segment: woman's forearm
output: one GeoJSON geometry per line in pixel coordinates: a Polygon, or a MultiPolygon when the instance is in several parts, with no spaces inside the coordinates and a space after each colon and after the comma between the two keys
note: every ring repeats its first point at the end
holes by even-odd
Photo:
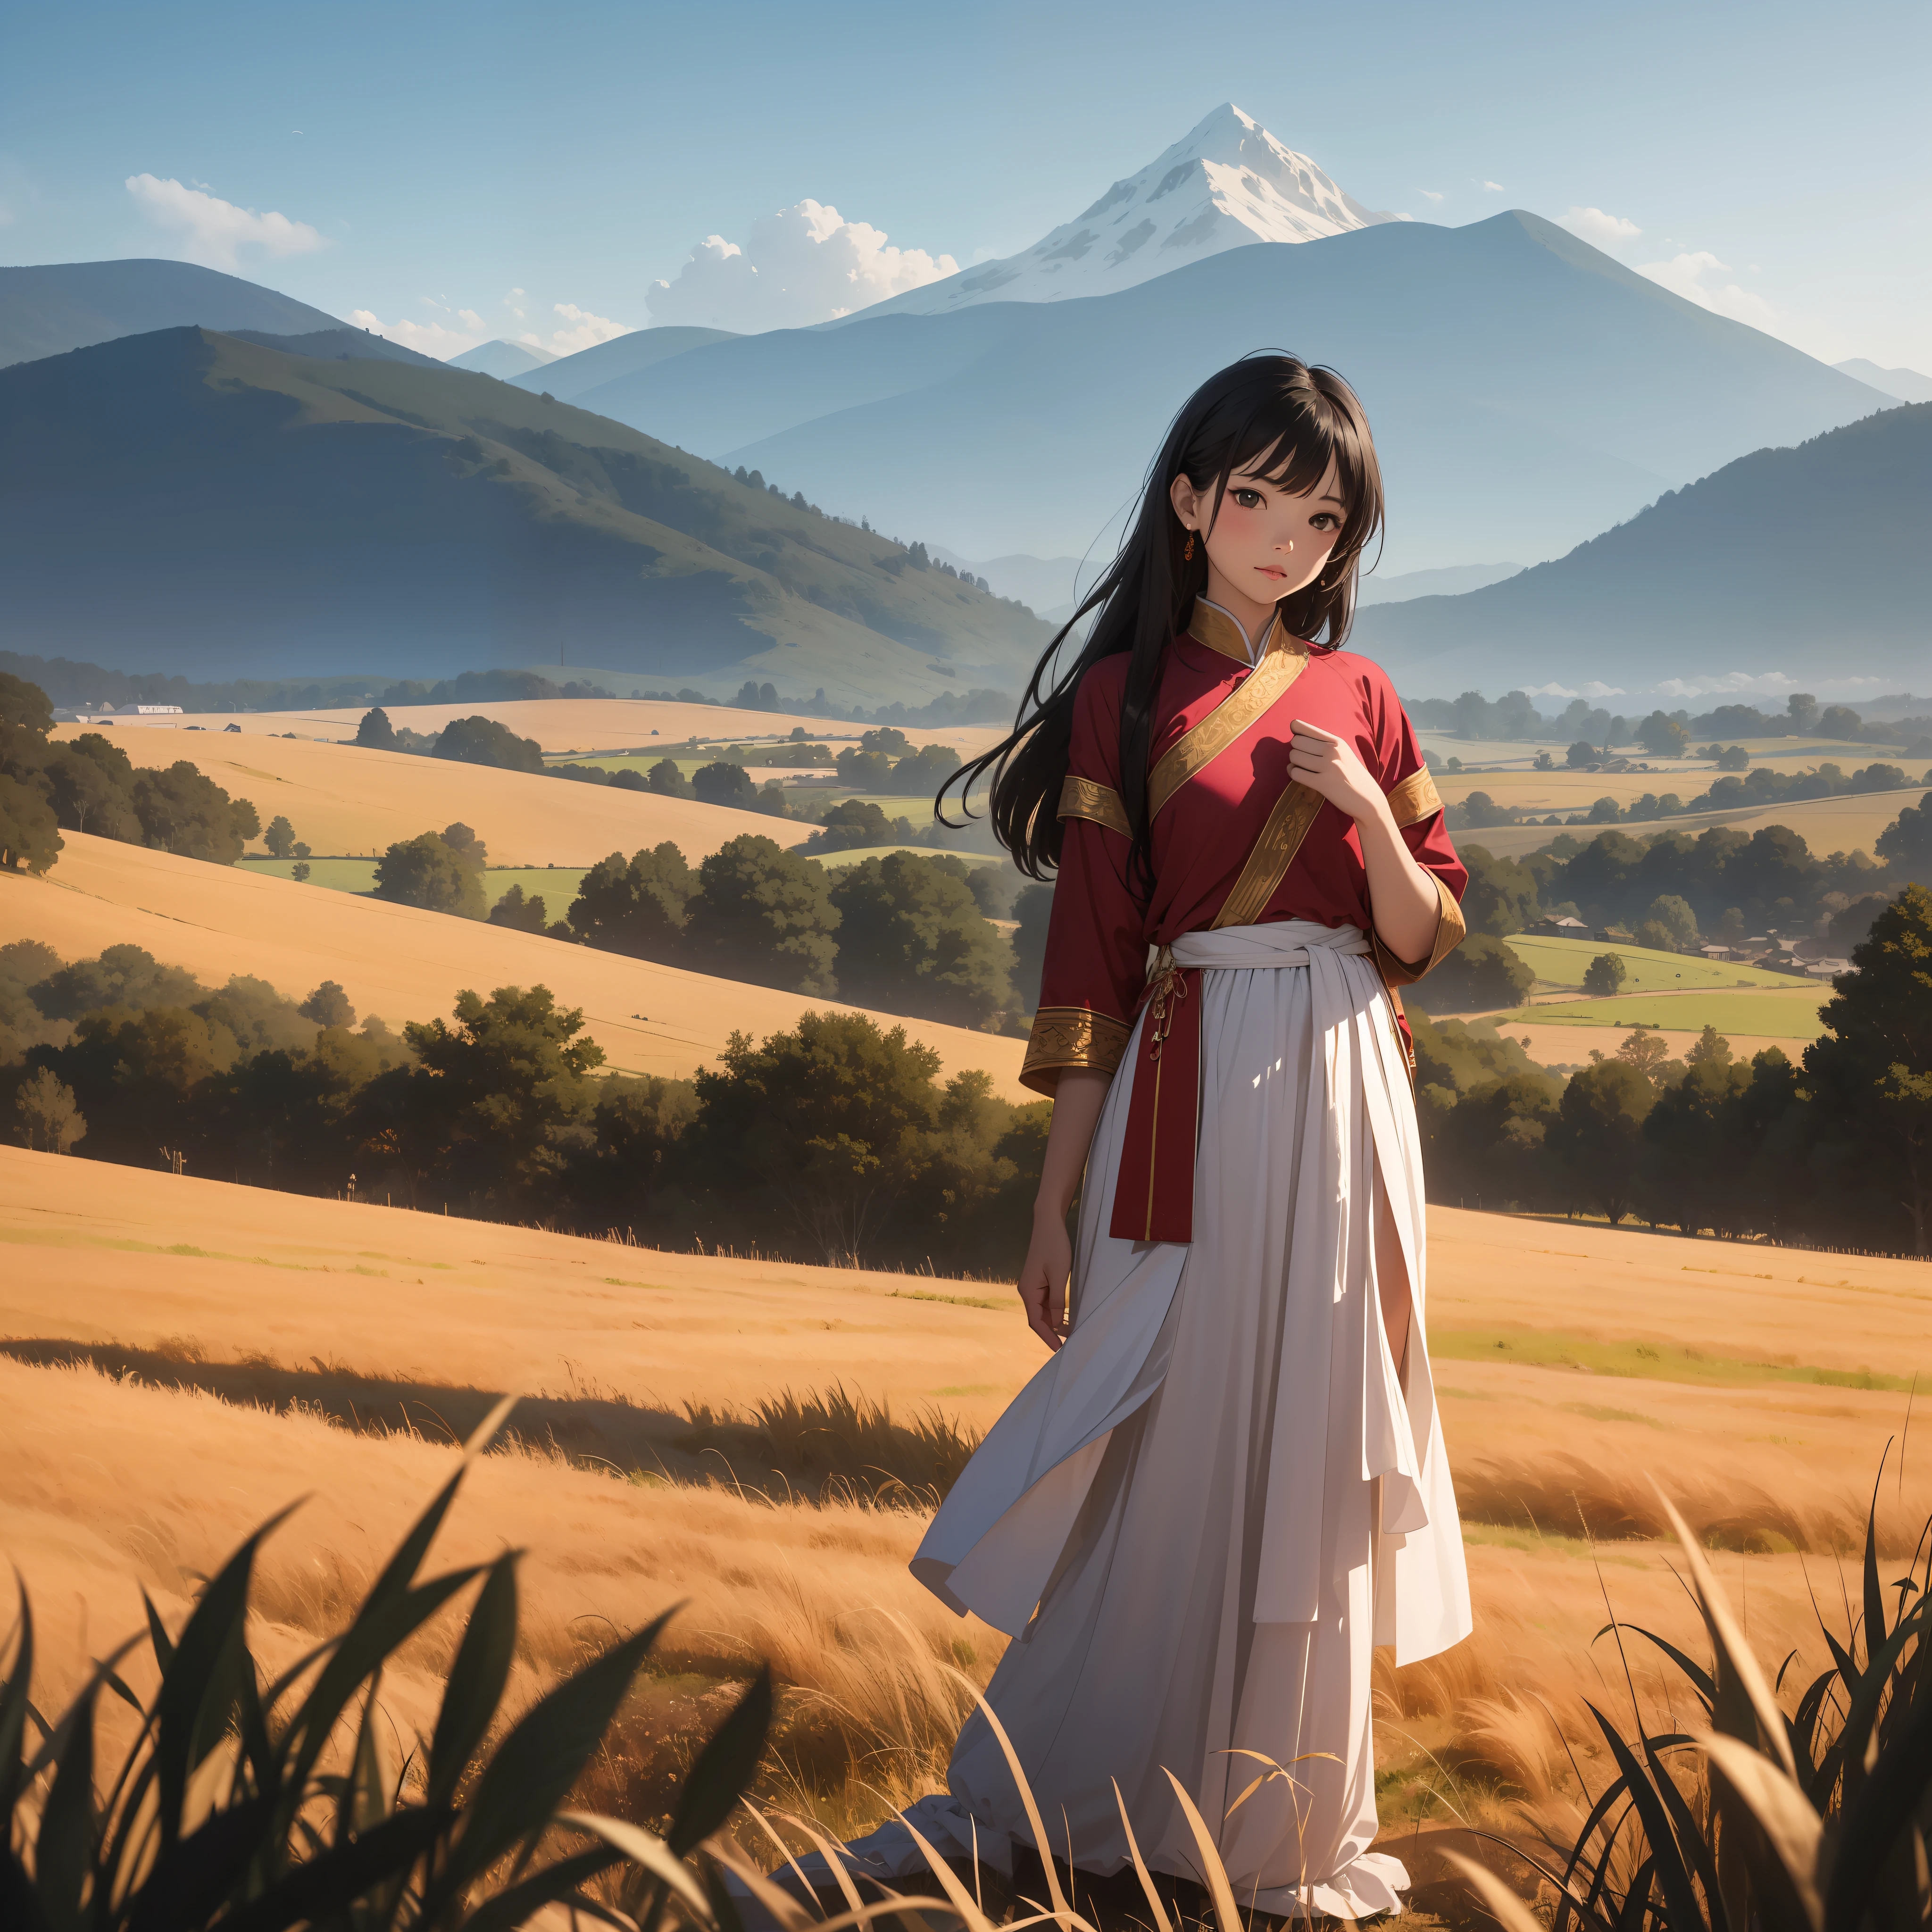
{"type": "Polygon", "coordinates": [[[1058,1077],[1034,1216],[1061,1222],[1076,1196],[1112,1074],[1095,1069],[1068,1067],[1058,1077]]]}
{"type": "Polygon", "coordinates": [[[1366,872],[1376,933],[1392,953],[1406,964],[1426,962],[1435,948],[1442,903],[1433,879],[1409,852],[1385,803],[1377,799],[1378,810],[1364,812],[1356,821],[1366,872]]]}

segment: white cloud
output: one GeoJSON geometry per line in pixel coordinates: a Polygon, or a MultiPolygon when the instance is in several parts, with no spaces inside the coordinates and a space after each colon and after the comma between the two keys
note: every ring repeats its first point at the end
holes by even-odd
{"type": "Polygon", "coordinates": [[[568,303],[554,304],[554,312],[571,326],[554,330],[547,346],[560,356],[587,349],[632,332],[631,326],[597,315],[568,303]]]}
{"type": "Polygon", "coordinates": [[[1802,688],[1840,698],[1882,685],[1885,680],[1878,676],[1841,678],[1821,681],[1814,674],[1801,680],[1780,671],[1754,673],[1735,671],[1719,675],[1669,680],[1655,687],[1656,695],[1683,699],[1736,696],[1781,698],[1802,688]]]}
{"type": "Polygon", "coordinates": [[[1669,260],[1636,265],[1638,272],[1677,295],[1715,313],[1780,337],[1786,332],[1779,312],[1764,298],[1732,281],[1719,281],[1714,278],[1732,274],[1728,266],[1708,250],[1680,252],[1669,260]]]}
{"type": "Polygon", "coordinates": [[[1586,240],[1598,246],[1606,248],[1636,239],[1643,231],[1629,219],[1616,216],[1594,206],[1572,206],[1561,219],[1561,224],[1586,240]]]}
{"type": "Polygon", "coordinates": [[[1532,698],[1559,698],[1568,700],[1582,697],[1596,702],[1608,697],[1617,697],[1626,694],[1622,687],[1612,687],[1598,681],[1588,681],[1576,688],[1553,682],[1540,686],[1526,687],[1525,694],[1532,698]]]}
{"type": "Polygon", "coordinates": [[[502,305],[508,309],[514,319],[520,321],[526,319],[525,310],[520,304],[526,299],[526,291],[520,287],[512,287],[503,299],[502,305]]]}
{"type": "Polygon", "coordinates": [[[1502,184],[1486,178],[1480,184],[1485,192],[1502,193],[1506,191],[1502,184]]]}
{"type": "MultiPolygon", "coordinates": [[[[350,320],[358,326],[371,329],[389,340],[438,359],[447,360],[478,346],[487,337],[487,327],[473,311],[466,310],[452,318],[464,326],[454,328],[436,320],[422,323],[404,317],[387,325],[368,308],[352,310],[350,320]]],[[[452,312],[430,298],[424,298],[424,305],[446,316],[452,312]]]]}
{"type": "Polygon", "coordinates": [[[836,208],[807,200],[752,224],[748,241],[742,247],[713,234],[698,246],[674,280],[654,283],[648,301],[653,322],[700,324],[748,332],[810,325],[840,316],[956,272],[958,265],[952,256],[890,246],[886,234],[863,222],[845,222],[836,208]]]}
{"type": "Polygon", "coordinates": [[[1444,193],[1424,190],[1420,191],[1426,200],[1435,203],[1440,203],[1446,199],[1444,193]]]}
{"type": "Polygon", "coordinates": [[[274,212],[263,213],[230,202],[200,188],[145,173],[126,178],[124,186],[151,220],[161,229],[179,233],[184,258],[232,273],[239,266],[238,251],[244,248],[259,248],[273,258],[312,252],[328,244],[314,227],[274,212]]]}

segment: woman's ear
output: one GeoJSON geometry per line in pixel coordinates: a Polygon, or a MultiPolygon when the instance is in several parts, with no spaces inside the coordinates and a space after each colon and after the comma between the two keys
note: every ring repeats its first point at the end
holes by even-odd
{"type": "Polygon", "coordinates": [[[1197,492],[1184,472],[1176,476],[1170,487],[1170,500],[1177,515],[1184,526],[1192,530],[1198,528],[1198,519],[1201,512],[1202,493],[1197,492]]]}

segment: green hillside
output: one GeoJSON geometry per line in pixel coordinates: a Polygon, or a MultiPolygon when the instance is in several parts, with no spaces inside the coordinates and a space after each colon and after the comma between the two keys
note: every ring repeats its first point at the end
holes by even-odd
{"type": "Polygon", "coordinates": [[[724,694],[753,677],[790,698],[925,703],[944,691],[1015,686],[1051,634],[1040,621],[879,537],[784,500],[620,424],[470,372],[395,362],[304,358],[195,328],[127,338],[0,371],[0,566],[9,586],[10,642],[20,650],[215,678],[384,668],[400,676],[434,677],[488,664],[586,664],[724,694]]]}

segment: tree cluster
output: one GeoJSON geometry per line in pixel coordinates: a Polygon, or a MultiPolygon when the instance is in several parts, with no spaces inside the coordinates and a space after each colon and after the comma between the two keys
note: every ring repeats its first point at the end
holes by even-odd
{"type": "Polygon", "coordinates": [[[1774,1047],[1742,1064],[1713,1028],[1678,1061],[1658,1034],[1636,1029],[1610,1058],[1598,1052],[1565,1082],[1531,1064],[1513,1042],[1480,1038],[1457,1023],[1416,1019],[1419,1102],[1430,1198],[1481,1207],[1582,1212],[1736,1238],[1754,1237],[1925,1254],[1932,1234],[1932,892],[1908,886],[1876,917],[1822,1014],[1827,1030],[1796,1064],[1774,1047]]]}
{"type": "Polygon", "coordinates": [[[39,686],[0,673],[0,866],[44,873],[62,848],[61,830],[80,832],[224,864],[232,863],[262,828],[254,805],[230,795],[187,760],[159,770],[136,769],[122,748],[100,733],[86,733],[69,742],[52,742],[52,707],[39,686]]]}
{"type": "MultiPolygon", "coordinates": [[[[1834,796],[1904,789],[1918,783],[1932,784],[1932,770],[1916,778],[1900,766],[1878,762],[1849,774],[1834,762],[1824,761],[1813,770],[1786,775],[1761,766],[1739,777],[1750,762],[1742,748],[1712,748],[1720,770],[1729,763],[1732,770],[1688,800],[1676,792],[1646,793],[1626,805],[1606,794],[1583,813],[1538,816],[1499,803],[1485,791],[1476,789],[1447,808],[1450,830],[1478,830],[1519,824],[1572,826],[1647,822],[1720,810],[1742,810],[1834,796]]],[[[1572,767],[1591,765],[1600,754],[1581,741],[1570,748],[1572,767]]]]}
{"type": "Polygon", "coordinates": [[[942,1083],[932,1051],[859,1016],[804,1012],[795,1028],[758,1041],[734,1034],[720,1066],[689,1082],[598,1074],[603,1053],[543,986],[459,994],[451,1018],[407,1024],[399,1037],[374,1019],[359,1027],[340,987],[326,983],[298,1006],[259,980],[238,977],[217,992],[130,945],[66,966],[46,946],[19,941],[0,950],[0,1116],[29,1144],[131,1165],[162,1166],[296,1192],[343,1193],[496,1218],[543,1217],[592,1232],[623,1227],[660,1244],[748,1246],[808,1259],[932,1264],[952,1270],[1014,1269],[1026,1246],[1048,1108],[1000,1100],[984,1072],[964,1072],[942,1083]]]}

